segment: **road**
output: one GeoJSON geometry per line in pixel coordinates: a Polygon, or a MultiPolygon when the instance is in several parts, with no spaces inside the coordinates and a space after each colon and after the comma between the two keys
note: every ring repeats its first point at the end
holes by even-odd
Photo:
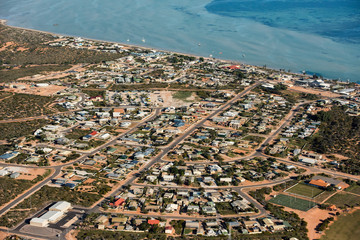
{"type": "MultiPolygon", "coordinates": [[[[134,131],[141,125],[148,121],[150,121],[157,117],[160,113],[160,109],[156,109],[153,115],[150,116],[137,124],[131,129],[117,136],[108,142],[83,155],[79,158],[74,161],[57,166],[50,167],[48,166],[42,168],[50,168],[55,169],[53,173],[37,185],[31,188],[27,191],[1,208],[0,212],[0,216],[5,213],[11,208],[14,207],[22,201],[33,194],[47,184],[54,178],[60,174],[62,167],[68,166],[78,162],[82,161],[101,150],[106,148],[116,143],[119,139],[125,135],[134,131]]],[[[0,163],[0,166],[18,166],[20,165],[14,164],[0,163]]],[[[28,168],[40,168],[37,166],[21,166],[28,168]]]]}
{"type": "Polygon", "coordinates": [[[25,199],[30,196],[34,193],[40,189],[55,177],[61,172],[61,168],[55,168],[55,170],[52,174],[36,185],[31,188],[27,191],[16,198],[10,202],[0,209],[0,216],[5,213],[10,209],[18,204],[25,199]]]}
{"type": "MultiPolygon", "coordinates": [[[[263,83],[259,82],[247,88],[214,111],[206,117],[191,126],[171,143],[161,149],[160,153],[147,163],[140,167],[140,169],[131,173],[124,183],[112,192],[110,196],[115,196],[123,187],[132,185],[135,186],[140,184],[134,183],[139,173],[150,168],[155,164],[163,160],[161,159],[165,156],[185,139],[191,135],[197,129],[203,126],[205,122],[227,109],[232,104],[240,98],[244,96],[256,87],[263,83]]],[[[24,199],[30,196],[58,175],[61,171],[62,167],[74,164],[76,162],[81,162],[91,155],[116,143],[125,135],[134,131],[143,124],[156,118],[160,113],[160,109],[156,108],[154,114],[143,120],[127,131],[115,137],[106,143],[90,151],[85,153],[79,158],[74,161],[50,168],[56,170],[48,177],[40,183],[9,203],[0,210],[0,216],[11,208],[14,207],[24,199]]],[[[299,109],[311,101],[296,104],[293,108],[283,120],[281,124],[277,129],[273,130],[270,134],[251,155],[239,158],[231,161],[241,160],[256,157],[272,157],[262,153],[268,144],[272,142],[291,121],[299,109]]],[[[231,189],[235,191],[242,197],[254,205],[260,211],[250,217],[255,218],[266,216],[266,211],[263,206],[250,196],[242,191],[247,188],[256,188],[269,186],[286,182],[290,178],[285,178],[270,183],[266,183],[244,186],[208,187],[204,189],[231,189]]],[[[325,169],[317,168],[281,158],[275,158],[280,162],[308,169],[311,173],[320,172],[330,174],[336,177],[348,178],[354,180],[359,180],[358,177],[325,169]]],[[[192,216],[165,216],[161,215],[162,218],[197,220],[209,218],[224,218],[229,216],[198,217],[192,216]]],[[[102,212],[97,205],[89,209],[84,209],[86,214],[93,212],[102,212]]],[[[163,188],[169,188],[180,189],[184,186],[160,186],[163,188]]],[[[142,216],[144,214],[129,213],[123,213],[124,215],[133,216],[137,215],[142,216]]],[[[16,164],[0,164],[0,166],[20,166],[16,164]]],[[[147,217],[161,217],[156,214],[150,215],[146,214],[147,217]]],[[[31,168],[39,168],[36,166],[23,166],[31,168]]],[[[64,231],[60,238],[64,238],[64,231]]],[[[20,233],[14,230],[9,232],[20,233]]],[[[81,100],[85,99],[83,95],[81,100]]]]}

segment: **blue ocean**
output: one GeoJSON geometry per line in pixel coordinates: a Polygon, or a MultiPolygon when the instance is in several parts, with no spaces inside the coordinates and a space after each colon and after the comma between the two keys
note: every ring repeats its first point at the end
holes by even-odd
{"type": "Polygon", "coordinates": [[[360,0],[195,0],[50,0],[1,0],[0,5],[0,18],[7,20],[10,25],[57,33],[126,43],[156,48],[238,61],[250,64],[286,69],[295,72],[307,71],[320,74],[327,78],[346,80],[360,82],[360,0]]]}

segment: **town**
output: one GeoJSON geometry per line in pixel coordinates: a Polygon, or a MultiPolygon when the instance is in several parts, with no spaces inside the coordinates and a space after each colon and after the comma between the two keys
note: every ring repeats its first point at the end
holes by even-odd
{"type": "MultiPolygon", "coordinates": [[[[300,74],[214,59],[66,36],[52,36],[40,45],[52,49],[65,49],[117,56],[110,60],[75,64],[64,70],[37,73],[1,83],[0,100],[2,137],[0,148],[0,185],[4,194],[0,199],[0,230],[8,236],[16,235],[42,239],[105,239],[122,236],[138,239],[175,239],[179,237],[202,239],[209,237],[245,239],[263,239],[270,234],[275,239],[318,239],[336,217],[352,213],[360,204],[359,150],[360,108],[360,88],[359,84],[324,79],[315,75],[300,74]]],[[[15,68],[11,64],[3,63],[6,68],[15,68]]],[[[14,46],[7,44],[4,49],[14,46]]]]}

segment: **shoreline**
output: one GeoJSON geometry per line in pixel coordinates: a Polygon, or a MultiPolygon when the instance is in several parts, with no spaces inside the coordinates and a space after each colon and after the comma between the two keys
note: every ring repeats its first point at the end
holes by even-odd
{"type": "MultiPolygon", "coordinates": [[[[102,42],[116,44],[120,44],[124,46],[125,47],[129,47],[140,48],[148,50],[155,50],[164,52],[169,53],[173,53],[190,56],[197,57],[202,57],[206,59],[214,60],[227,62],[240,64],[248,66],[252,66],[260,68],[264,67],[250,64],[234,60],[226,59],[214,58],[203,56],[198,55],[190,53],[186,53],[169,50],[156,48],[154,47],[149,47],[141,45],[132,44],[121,42],[91,38],[80,36],[63,34],[46,31],[29,28],[21,27],[10,25],[7,24],[7,20],[3,19],[0,19],[0,24],[2,24],[8,27],[14,28],[22,30],[32,31],[40,33],[54,35],[54,36],[75,37],[84,38],[82,39],[89,40],[98,42],[102,42]]],[[[266,68],[277,71],[279,70],[268,68],[266,68]]]]}
{"type": "MultiPolygon", "coordinates": [[[[31,31],[45,34],[49,34],[54,36],[75,37],[79,37],[88,40],[97,42],[101,42],[115,44],[120,44],[124,46],[124,47],[128,47],[139,48],[147,50],[154,50],[168,53],[173,54],[177,54],[195,57],[203,57],[204,59],[221,62],[227,63],[235,65],[243,65],[249,67],[253,67],[257,69],[263,69],[291,75],[311,77],[314,75],[309,74],[305,74],[298,72],[286,71],[282,68],[278,69],[267,67],[266,64],[262,66],[258,65],[249,64],[238,60],[226,59],[215,58],[198,55],[190,53],[187,53],[169,50],[152,47],[143,46],[141,45],[131,44],[106,40],[97,39],[80,36],[61,34],[47,31],[39,30],[28,28],[8,25],[6,19],[0,19],[0,24],[5,26],[22,30],[31,31]]],[[[344,82],[338,79],[334,79],[328,78],[321,76],[322,79],[326,80],[344,82]]],[[[357,82],[353,82],[357,84],[357,82]]]]}

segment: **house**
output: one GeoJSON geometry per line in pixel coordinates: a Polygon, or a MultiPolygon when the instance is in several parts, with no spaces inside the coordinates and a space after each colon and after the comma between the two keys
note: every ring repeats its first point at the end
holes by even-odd
{"type": "Polygon", "coordinates": [[[160,223],[160,221],[155,219],[149,219],[148,222],[148,224],[152,225],[156,225],[160,223]]]}
{"type": "Polygon", "coordinates": [[[166,208],[167,213],[168,212],[172,212],[177,210],[178,209],[178,205],[176,204],[168,204],[166,208]]]}
{"type": "Polygon", "coordinates": [[[118,207],[124,204],[125,200],[126,199],[120,198],[118,199],[113,203],[108,204],[113,207],[118,207]]]}
{"type": "Polygon", "coordinates": [[[103,225],[108,225],[109,223],[109,219],[108,217],[104,215],[101,215],[95,219],[95,222],[100,224],[103,225]]]}
{"type": "Polygon", "coordinates": [[[5,176],[9,174],[10,172],[5,168],[3,169],[1,169],[0,172],[0,176],[5,176]]]}
{"type": "Polygon", "coordinates": [[[190,212],[199,212],[200,210],[199,206],[195,205],[190,205],[187,207],[187,211],[190,212]]]}
{"type": "Polygon", "coordinates": [[[205,214],[210,215],[216,215],[217,211],[216,213],[216,208],[214,207],[209,206],[205,206],[201,208],[203,209],[202,210],[205,214]]]}
{"type": "Polygon", "coordinates": [[[113,224],[119,223],[122,224],[126,224],[126,223],[128,219],[127,217],[115,217],[111,218],[112,225],[113,224]]]}
{"type": "Polygon", "coordinates": [[[146,179],[151,182],[154,182],[157,178],[157,177],[153,175],[150,175],[146,176],[146,179]]]}
{"type": "Polygon", "coordinates": [[[187,220],[186,219],[185,228],[189,228],[193,229],[196,228],[196,230],[199,226],[199,222],[195,221],[187,220]]]}
{"type": "Polygon", "coordinates": [[[220,180],[220,182],[224,182],[231,183],[232,182],[232,178],[230,177],[221,177],[220,180]]]}
{"type": "Polygon", "coordinates": [[[16,157],[16,156],[20,154],[19,152],[14,151],[12,152],[6,153],[0,156],[0,159],[5,160],[10,160],[16,157]]]}
{"type": "Polygon", "coordinates": [[[299,160],[300,162],[311,165],[315,165],[317,162],[318,161],[314,159],[301,156],[300,155],[299,160]]]}
{"type": "Polygon", "coordinates": [[[236,200],[232,202],[231,205],[234,208],[238,211],[243,211],[249,208],[249,204],[248,206],[249,202],[246,200],[236,200]]]}
{"type": "Polygon", "coordinates": [[[173,234],[175,231],[173,227],[171,226],[166,226],[165,229],[165,234],[173,234]]]}
{"type": "Polygon", "coordinates": [[[181,127],[185,125],[185,122],[183,120],[179,119],[174,119],[174,125],[172,126],[177,127],[181,127]]]}
{"type": "Polygon", "coordinates": [[[165,174],[167,175],[162,175],[162,177],[164,181],[169,181],[167,182],[172,181],[174,180],[174,175],[169,175],[165,174]]]}
{"type": "Polygon", "coordinates": [[[120,108],[115,108],[113,111],[113,117],[117,118],[121,116],[122,114],[126,114],[125,113],[124,109],[120,108]]]}
{"type": "Polygon", "coordinates": [[[15,172],[11,174],[10,177],[11,178],[15,179],[19,177],[20,175],[20,173],[19,172],[15,172]]]}

